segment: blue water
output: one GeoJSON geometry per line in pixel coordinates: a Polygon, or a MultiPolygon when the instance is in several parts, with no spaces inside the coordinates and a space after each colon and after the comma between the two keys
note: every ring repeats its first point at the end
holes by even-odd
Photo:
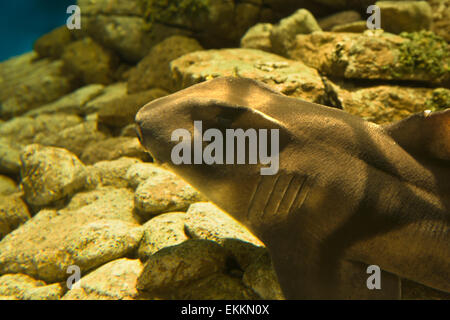
{"type": "Polygon", "coordinates": [[[61,25],[65,24],[69,16],[66,12],[67,7],[72,4],[76,4],[76,0],[0,0],[0,62],[13,56],[21,54],[32,50],[34,41],[42,35],[61,25]]]}

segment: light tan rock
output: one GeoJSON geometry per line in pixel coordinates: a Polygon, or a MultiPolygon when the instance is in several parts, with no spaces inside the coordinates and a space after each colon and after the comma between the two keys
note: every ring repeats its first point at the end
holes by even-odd
{"type": "Polygon", "coordinates": [[[249,29],[244,35],[241,39],[240,46],[242,48],[252,49],[256,49],[264,51],[271,52],[272,48],[272,45],[270,37],[273,27],[273,25],[269,23],[258,23],[249,29]]]}
{"type": "Polygon", "coordinates": [[[358,12],[353,10],[350,10],[346,11],[342,11],[325,17],[321,19],[319,19],[318,23],[322,30],[326,31],[330,31],[333,27],[344,24],[347,24],[361,20],[361,14],[358,12]]]}
{"type": "Polygon", "coordinates": [[[225,76],[234,76],[250,78],[264,82],[270,87],[277,91],[293,97],[298,97],[308,101],[317,102],[323,102],[326,98],[325,89],[319,73],[315,69],[308,67],[299,61],[289,60],[277,55],[253,49],[227,49],[200,51],[194,52],[172,61],[171,67],[175,85],[178,90],[213,78],[225,76]]]}
{"type": "Polygon", "coordinates": [[[10,299],[27,300],[57,300],[63,295],[65,290],[62,284],[58,283],[47,285],[43,281],[35,279],[27,275],[21,274],[6,274],[0,277],[0,296],[9,297],[10,299]]]}
{"type": "Polygon", "coordinates": [[[82,106],[82,110],[83,114],[87,114],[98,113],[104,104],[112,103],[111,102],[121,98],[126,97],[127,93],[127,82],[118,82],[107,86],[106,86],[102,92],[102,94],[82,106]]]}
{"type": "Polygon", "coordinates": [[[138,260],[124,258],[112,261],[98,268],[80,279],[79,288],[72,288],[63,296],[62,300],[128,300],[138,298],[140,294],[136,288],[137,279],[143,269],[142,263],[138,260]]]}
{"type": "Polygon", "coordinates": [[[345,111],[363,118],[366,120],[381,124],[401,120],[415,113],[430,109],[434,89],[415,87],[388,85],[380,85],[365,87],[346,84],[342,82],[335,84],[327,80],[332,87],[331,91],[335,93],[338,98],[340,104],[345,111]]]}
{"type": "Polygon", "coordinates": [[[182,212],[172,212],[170,213],[162,214],[146,222],[143,226],[144,230],[144,234],[139,247],[138,252],[139,258],[141,261],[145,261],[152,255],[163,248],[179,244],[189,239],[184,232],[184,224],[186,216],[186,213],[182,212]]]}
{"type": "Polygon", "coordinates": [[[43,114],[65,113],[81,115],[83,114],[83,107],[84,105],[98,96],[103,92],[104,85],[100,84],[92,84],[83,87],[51,103],[32,110],[26,113],[25,116],[30,116],[34,117],[43,114]]]}
{"type": "Polygon", "coordinates": [[[29,211],[26,205],[21,198],[19,193],[12,195],[0,195],[0,240],[9,233],[17,228],[31,218],[29,211]]]}
{"type": "Polygon", "coordinates": [[[49,146],[64,148],[72,152],[79,157],[80,157],[87,146],[98,141],[104,140],[110,136],[110,134],[108,130],[104,128],[99,128],[96,121],[86,121],[77,125],[63,129],[62,131],[51,134],[38,133],[34,139],[34,142],[44,145],[49,146]]]}
{"type": "Polygon", "coordinates": [[[145,220],[154,215],[166,212],[177,211],[185,211],[191,204],[202,200],[203,198],[198,191],[176,175],[168,171],[162,172],[149,178],[137,187],[135,193],[135,207],[140,215],[145,220]]]}
{"type": "Polygon", "coordinates": [[[222,244],[225,239],[230,238],[242,240],[261,247],[263,244],[241,224],[232,218],[226,213],[210,202],[200,202],[191,205],[188,210],[185,224],[186,226],[186,231],[190,237],[198,239],[206,239],[215,241],[222,244]]]}
{"type": "Polygon", "coordinates": [[[108,161],[115,160],[122,157],[126,157],[137,158],[143,161],[150,161],[151,159],[150,155],[144,149],[136,137],[114,137],[90,144],[82,153],[80,158],[83,163],[88,164],[93,164],[98,162],[107,160],[108,161]]]}
{"type": "Polygon", "coordinates": [[[21,163],[20,158],[21,151],[20,146],[14,145],[10,138],[6,138],[0,137],[0,173],[2,173],[14,175],[18,175],[20,172],[21,163]]]}
{"type": "Polygon", "coordinates": [[[142,236],[143,231],[141,227],[135,223],[116,219],[115,213],[110,210],[92,211],[85,208],[69,211],[42,210],[26,223],[11,233],[0,242],[0,274],[15,273],[22,273],[50,283],[65,281],[68,276],[68,267],[74,265],[80,268],[82,275],[109,261],[115,260],[131,254],[136,250],[142,236]]]}
{"type": "Polygon", "coordinates": [[[37,60],[37,55],[34,51],[5,61],[0,64],[0,100],[2,107],[0,111],[0,118],[8,119],[12,117],[20,115],[32,109],[53,101],[71,92],[75,87],[71,78],[70,74],[64,73],[63,68],[63,63],[59,60],[53,61],[46,59],[37,60]]]}
{"type": "Polygon", "coordinates": [[[168,175],[172,176],[172,173],[157,165],[153,163],[144,162],[140,162],[130,166],[125,176],[125,178],[128,182],[129,187],[136,189],[140,184],[144,182],[148,179],[160,175],[166,176],[168,175]]]}
{"type": "Polygon", "coordinates": [[[22,165],[21,173],[22,179],[21,184],[25,193],[25,198],[28,203],[37,206],[43,206],[73,194],[84,187],[87,171],[85,167],[77,157],[65,149],[50,147],[45,147],[37,144],[33,144],[24,148],[21,157],[22,165]]]}
{"type": "Polygon", "coordinates": [[[162,291],[174,291],[178,287],[183,286],[193,281],[203,278],[220,271],[224,270],[227,255],[225,250],[221,246],[214,242],[205,240],[189,240],[177,245],[164,248],[153,255],[146,261],[143,272],[138,278],[137,289],[151,292],[162,291]]]}
{"type": "Polygon", "coordinates": [[[96,163],[92,166],[87,167],[89,171],[87,178],[87,183],[90,188],[100,185],[105,186],[124,187],[128,186],[128,181],[125,177],[128,170],[132,165],[142,162],[139,159],[126,157],[122,157],[116,160],[106,161],[100,161],[96,163]]]}
{"type": "Polygon", "coordinates": [[[336,32],[345,32],[362,33],[367,30],[368,30],[367,26],[367,22],[363,20],[359,21],[357,21],[345,24],[341,24],[334,27],[333,27],[331,31],[336,32]]]}
{"type": "Polygon", "coordinates": [[[286,52],[292,44],[297,34],[307,34],[311,33],[315,31],[321,31],[321,29],[314,17],[308,10],[304,9],[299,9],[291,15],[287,17],[282,19],[279,23],[274,26],[271,32],[270,38],[273,52],[278,54],[285,55],[286,52]]]}
{"type": "Polygon", "coordinates": [[[9,195],[19,191],[16,182],[12,179],[6,176],[2,175],[0,175],[0,195],[9,195]]]}
{"type": "Polygon", "coordinates": [[[82,212],[82,215],[96,217],[100,219],[116,219],[137,224],[140,223],[139,217],[133,212],[134,206],[133,201],[134,195],[132,191],[127,188],[117,188],[110,186],[100,187],[93,190],[80,192],[73,196],[70,201],[64,209],[60,210],[60,212],[73,211],[78,211],[82,212]]]}
{"type": "Polygon", "coordinates": [[[15,148],[36,142],[42,137],[51,136],[59,133],[65,129],[78,125],[84,120],[76,115],[70,115],[62,113],[58,113],[56,114],[45,114],[39,115],[34,118],[26,116],[16,117],[4,123],[0,128],[0,136],[9,139],[9,144],[15,148]]]}

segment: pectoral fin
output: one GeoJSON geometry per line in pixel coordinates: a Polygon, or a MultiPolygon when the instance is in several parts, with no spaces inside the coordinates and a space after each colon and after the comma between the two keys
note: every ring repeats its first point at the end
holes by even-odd
{"type": "Polygon", "coordinates": [[[450,108],[442,111],[436,112],[425,111],[411,116],[398,122],[387,125],[383,127],[386,131],[400,146],[413,155],[417,155],[435,159],[450,161],[450,108]]]}

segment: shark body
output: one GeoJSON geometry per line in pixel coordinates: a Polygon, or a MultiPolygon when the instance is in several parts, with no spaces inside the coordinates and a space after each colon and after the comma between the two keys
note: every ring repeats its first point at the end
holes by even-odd
{"type": "Polygon", "coordinates": [[[380,126],[340,110],[285,96],[254,80],[238,78],[218,78],[185,89],[147,104],[135,115],[140,141],[156,160],[165,164],[205,195],[209,199],[247,227],[264,242],[270,253],[283,293],[287,299],[395,299],[400,297],[400,278],[405,278],[445,292],[450,292],[450,109],[433,113],[421,113],[391,125],[380,126]],[[279,171],[274,175],[261,176],[259,164],[216,164],[206,165],[184,164],[174,165],[171,161],[171,150],[177,142],[171,141],[171,133],[178,128],[184,128],[193,132],[193,121],[202,120],[204,128],[216,128],[223,131],[230,128],[279,129],[279,171]],[[368,265],[378,265],[382,270],[380,291],[367,288],[368,265]]]}

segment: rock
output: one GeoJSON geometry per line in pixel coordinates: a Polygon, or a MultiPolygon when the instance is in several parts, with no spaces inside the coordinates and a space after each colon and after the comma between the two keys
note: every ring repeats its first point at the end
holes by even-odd
{"type": "Polygon", "coordinates": [[[317,32],[309,35],[298,35],[295,44],[287,54],[291,59],[299,60],[327,75],[337,77],[343,77],[349,79],[406,80],[428,82],[438,85],[448,83],[450,79],[450,54],[449,45],[442,39],[429,32],[409,33],[404,33],[400,36],[369,30],[362,34],[348,33],[317,32]]]}
{"type": "Polygon", "coordinates": [[[16,185],[15,181],[8,177],[3,175],[0,175],[0,195],[9,195],[14,193],[18,191],[17,185],[16,185]]]}
{"type": "Polygon", "coordinates": [[[60,114],[42,114],[35,118],[22,116],[21,117],[17,117],[6,122],[0,127],[0,136],[5,137],[4,143],[14,144],[13,148],[17,149],[22,146],[36,142],[42,137],[46,137],[58,134],[65,129],[69,128],[82,123],[82,118],[76,115],[60,114]]]}
{"type": "Polygon", "coordinates": [[[220,244],[228,251],[238,265],[241,270],[246,270],[248,266],[256,261],[259,257],[261,255],[267,252],[266,248],[262,246],[258,246],[243,240],[230,238],[225,238],[220,240],[220,244]]]}
{"type": "Polygon", "coordinates": [[[193,35],[204,45],[210,47],[225,47],[236,46],[242,36],[248,28],[257,23],[261,4],[248,1],[237,2],[229,1],[199,1],[183,0],[181,1],[168,1],[170,2],[153,1],[147,2],[147,19],[150,23],[150,30],[153,31],[153,24],[157,22],[164,25],[173,26],[178,26],[183,30],[190,30],[193,35]]]}
{"type": "Polygon", "coordinates": [[[244,286],[241,280],[222,273],[217,273],[196,281],[181,289],[174,293],[175,299],[188,300],[255,300],[259,297],[248,288],[244,286]]]}
{"type": "Polygon", "coordinates": [[[398,34],[402,32],[411,32],[424,30],[430,30],[432,19],[432,11],[430,5],[425,1],[379,1],[374,4],[380,8],[381,16],[381,28],[388,32],[398,34]]]}
{"type": "Polygon", "coordinates": [[[407,117],[415,113],[430,109],[434,111],[439,110],[433,108],[431,104],[433,92],[433,89],[414,87],[386,85],[379,85],[367,87],[360,87],[353,85],[347,85],[341,82],[341,86],[333,84],[333,90],[337,96],[343,109],[350,113],[361,117],[368,121],[374,122],[379,124],[398,121],[407,117]]]}
{"type": "Polygon", "coordinates": [[[294,41],[297,34],[307,34],[311,33],[315,31],[321,31],[321,29],[314,17],[308,10],[304,9],[299,9],[292,15],[281,20],[278,24],[273,27],[270,38],[273,52],[284,55],[290,47],[294,41]]]}
{"type": "Polygon", "coordinates": [[[33,52],[9,59],[0,64],[0,118],[8,119],[12,117],[20,115],[32,109],[53,101],[70,92],[75,88],[71,75],[66,74],[63,70],[63,62],[59,60],[55,61],[44,59],[36,61],[37,54],[33,52]]]}
{"type": "Polygon", "coordinates": [[[168,94],[166,91],[156,88],[150,90],[124,96],[117,99],[107,101],[101,104],[101,107],[98,113],[98,120],[99,122],[111,127],[123,127],[126,125],[134,123],[135,116],[139,109],[151,101],[168,94]]]}
{"type": "Polygon", "coordinates": [[[110,104],[114,101],[122,98],[127,96],[127,84],[124,82],[118,82],[120,83],[115,83],[109,86],[105,87],[101,95],[94,99],[89,102],[82,107],[83,114],[92,114],[100,111],[104,104],[110,104]]]}
{"type": "Polygon", "coordinates": [[[140,221],[133,211],[134,207],[133,200],[134,195],[132,191],[127,188],[117,188],[109,186],[105,187],[101,186],[96,189],[77,193],[77,194],[73,196],[67,206],[59,212],[69,212],[80,211],[82,216],[87,216],[98,219],[116,219],[136,224],[140,224],[140,221]]]}
{"type": "Polygon", "coordinates": [[[64,49],[73,41],[73,38],[71,32],[65,24],[40,37],[34,44],[34,50],[38,53],[39,57],[57,59],[59,59],[63,53],[64,49]]]}
{"type": "Polygon", "coordinates": [[[223,49],[219,50],[214,50],[200,51],[188,54],[171,62],[172,75],[174,78],[174,84],[179,90],[197,83],[214,78],[224,76],[237,76],[255,79],[264,82],[275,90],[293,97],[298,97],[308,101],[317,102],[321,102],[327,99],[323,83],[319,74],[315,69],[308,67],[299,61],[294,61],[286,59],[280,56],[253,49],[223,49]]]}
{"type": "Polygon", "coordinates": [[[62,300],[128,300],[138,298],[139,294],[136,288],[137,279],[143,269],[142,263],[138,260],[124,258],[112,261],[102,266],[80,279],[80,288],[72,288],[63,296],[62,300]]]}
{"type": "Polygon", "coordinates": [[[38,279],[51,283],[64,281],[70,276],[67,272],[68,266],[77,265],[81,270],[82,275],[107,262],[118,259],[131,254],[136,250],[142,235],[142,228],[134,222],[118,220],[116,216],[121,214],[107,208],[100,211],[90,210],[86,207],[73,211],[41,210],[27,223],[6,236],[0,243],[0,274],[15,273],[23,273],[38,279]]]}
{"type": "Polygon", "coordinates": [[[132,189],[136,189],[140,184],[144,182],[151,177],[154,177],[158,175],[165,176],[173,174],[153,163],[137,163],[130,166],[124,178],[128,181],[128,186],[132,188],[132,189]]]}
{"type": "Polygon", "coordinates": [[[21,196],[17,195],[0,195],[0,240],[8,234],[17,228],[22,224],[26,222],[31,217],[26,205],[20,197],[21,196]]]}
{"type": "Polygon", "coordinates": [[[186,54],[191,52],[203,50],[202,46],[194,39],[183,36],[172,36],[155,45],[151,50],[139,63],[136,68],[131,71],[128,83],[128,92],[133,93],[148,90],[148,89],[158,87],[169,91],[173,91],[172,80],[170,76],[170,62],[186,54]]]}
{"type": "Polygon", "coordinates": [[[323,18],[318,21],[318,23],[322,30],[326,31],[330,31],[333,27],[344,24],[344,25],[347,24],[359,21],[362,19],[361,15],[359,12],[352,10],[348,10],[350,11],[345,11],[339,12],[323,18]]]}
{"type": "Polygon", "coordinates": [[[66,289],[62,283],[56,283],[49,285],[36,287],[31,289],[24,293],[23,298],[25,300],[59,300],[64,294],[66,290],[66,289]]]}
{"type": "Polygon", "coordinates": [[[196,190],[179,177],[168,171],[159,171],[159,172],[142,183],[136,188],[135,195],[135,207],[139,214],[144,220],[148,220],[151,216],[165,212],[178,211],[185,211],[193,203],[201,201],[202,197],[197,190],[196,190]]]}
{"type": "Polygon", "coordinates": [[[273,25],[269,23],[259,23],[249,29],[241,39],[240,46],[241,48],[254,49],[270,52],[272,51],[272,45],[270,37],[271,33],[273,29],[273,25]]]}
{"type": "Polygon", "coordinates": [[[162,214],[148,221],[143,225],[144,229],[144,234],[138,250],[139,259],[142,261],[146,261],[151,256],[163,248],[177,245],[189,239],[184,232],[184,224],[186,216],[186,212],[172,212],[170,213],[162,214]]]}
{"type": "Polygon", "coordinates": [[[359,21],[338,25],[332,28],[333,33],[334,32],[346,32],[361,33],[367,30],[367,22],[363,20],[359,21]]]}
{"type": "Polygon", "coordinates": [[[255,262],[249,265],[244,274],[243,279],[244,284],[250,288],[259,295],[262,299],[267,300],[284,300],[284,297],[277,279],[277,277],[271,262],[270,255],[266,252],[266,254],[262,254],[255,262]]]}
{"type": "Polygon", "coordinates": [[[143,18],[135,16],[105,15],[101,14],[97,15],[89,15],[84,13],[81,6],[82,18],[85,32],[97,42],[116,53],[122,60],[131,63],[135,63],[141,60],[149,51],[153,43],[153,39],[146,30],[146,24],[143,18]]]}
{"type": "Polygon", "coordinates": [[[61,98],[54,102],[40,107],[32,110],[26,113],[25,116],[29,116],[32,117],[44,114],[67,113],[72,114],[83,115],[83,109],[84,105],[98,96],[103,92],[104,86],[100,84],[92,84],[81,88],[61,98]]]}
{"type": "Polygon", "coordinates": [[[107,139],[109,136],[109,132],[104,128],[99,129],[96,121],[88,121],[66,128],[59,132],[51,134],[52,135],[41,133],[37,134],[34,139],[34,142],[47,146],[53,146],[67,149],[79,157],[81,156],[86,147],[93,143],[107,139]]]}
{"type": "Polygon", "coordinates": [[[124,187],[128,186],[128,181],[125,176],[129,168],[136,163],[140,163],[140,159],[126,157],[122,157],[116,160],[106,161],[100,161],[96,163],[92,166],[88,167],[89,171],[87,180],[87,184],[92,187],[99,185],[107,186],[124,187]]]}
{"type": "Polygon", "coordinates": [[[120,132],[120,136],[125,137],[133,137],[133,138],[137,137],[136,130],[136,126],[133,122],[133,124],[126,125],[125,128],[124,126],[120,132]]]}
{"type": "Polygon", "coordinates": [[[8,139],[2,138],[0,136],[0,173],[15,175],[19,175],[21,165],[20,156],[21,151],[16,146],[12,146],[13,142],[8,139]]]}
{"type": "Polygon", "coordinates": [[[428,2],[432,9],[432,23],[431,28],[434,33],[443,38],[448,42],[450,42],[450,33],[447,31],[450,30],[450,2],[446,0],[429,0],[428,2]]]}
{"type": "Polygon", "coordinates": [[[198,239],[206,239],[215,241],[221,244],[228,238],[239,239],[258,246],[264,245],[242,225],[227,214],[211,203],[207,202],[201,202],[191,205],[188,210],[185,225],[188,236],[198,239]]]}
{"type": "Polygon", "coordinates": [[[63,295],[65,290],[62,284],[58,283],[46,285],[44,281],[38,280],[24,274],[6,274],[0,277],[0,296],[6,296],[21,300],[58,300],[63,295]]]}
{"type": "Polygon", "coordinates": [[[427,97],[427,101],[425,102],[425,106],[427,110],[436,111],[443,110],[449,107],[450,105],[450,89],[442,88],[437,88],[431,93],[431,97],[427,97]]]}
{"type": "Polygon", "coordinates": [[[118,59],[113,52],[102,47],[90,38],[84,38],[68,45],[65,49],[61,59],[64,61],[64,69],[79,79],[85,84],[91,84],[95,83],[104,84],[109,84],[113,82],[114,78],[114,72],[118,65],[118,59]]]}
{"type": "Polygon", "coordinates": [[[116,15],[137,16],[141,16],[145,14],[141,1],[129,0],[78,0],[77,3],[82,9],[82,13],[89,16],[101,14],[108,15],[116,15]]]}
{"type": "Polygon", "coordinates": [[[42,206],[50,204],[55,201],[71,195],[85,186],[85,181],[87,170],[77,157],[65,149],[43,146],[35,144],[25,147],[21,156],[22,166],[21,173],[22,179],[21,184],[25,193],[25,198],[28,203],[35,206],[42,206]]]}
{"type": "MultiPolygon", "coordinates": [[[[313,1],[323,6],[328,6],[329,8],[338,9],[346,9],[350,8],[361,9],[365,9],[374,1],[368,0],[315,0],[313,1]]],[[[400,1],[405,1],[403,0],[397,0],[400,1]]]]}
{"type": "Polygon", "coordinates": [[[125,137],[114,137],[108,139],[93,143],[86,147],[81,156],[81,161],[86,164],[93,164],[101,161],[108,160],[108,161],[117,159],[123,157],[128,157],[137,158],[143,161],[150,161],[151,159],[150,155],[144,149],[137,138],[125,137]]]}
{"type": "Polygon", "coordinates": [[[143,271],[139,277],[137,283],[137,288],[148,292],[169,291],[175,291],[179,287],[188,285],[191,282],[221,271],[225,269],[225,264],[227,257],[226,252],[221,246],[214,242],[205,240],[189,240],[177,245],[164,248],[160,250],[149,258],[146,262],[143,271]]]}

